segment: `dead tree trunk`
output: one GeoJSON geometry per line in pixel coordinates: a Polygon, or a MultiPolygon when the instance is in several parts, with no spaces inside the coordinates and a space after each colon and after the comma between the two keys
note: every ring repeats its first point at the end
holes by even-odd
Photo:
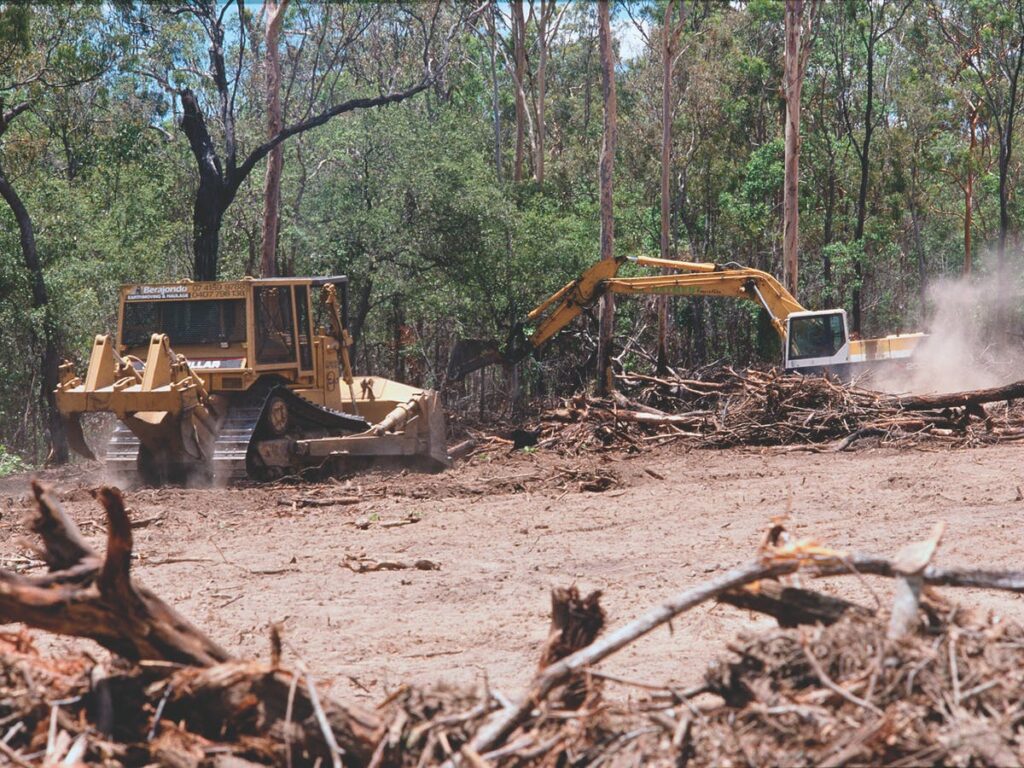
{"type": "MultiPolygon", "coordinates": [[[[553,588],[552,593],[551,624],[548,639],[542,651],[538,672],[591,644],[605,626],[606,616],[599,602],[601,591],[595,591],[583,598],[575,586],[567,588],[553,588]]],[[[592,680],[585,673],[569,677],[559,694],[553,697],[558,709],[578,710],[594,692],[592,680]]]]}
{"type": "Polygon", "coordinates": [[[911,395],[895,398],[893,402],[903,409],[912,410],[925,410],[955,407],[966,407],[986,403],[1021,399],[1024,395],[1024,381],[1019,381],[1007,385],[991,388],[933,395],[911,395]]]}
{"type": "Polygon", "coordinates": [[[228,660],[228,654],[154,594],[131,579],[130,566],[133,542],[130,522],[119,490],[102,486],[95,494],[106,511],[108,523],[107,553],[103,559],[90,548],[56,499],[38,483],[32,482],[38,511],[31,529],[41,537],[45,548],[40,554],[47,564],[50,573],[38,576],[26,576],[0,570],[0,622],[16,621],[55,633],[90,638],[119,655],[130,660],[166,660],[190,665],[207,666],[228,660]]]}
{"type": "MultiPolygon", "coordinates": [[[[609,0],[600,0],[598,4],[600,53],[602,77],[602,90],[604,107],[603,136],[599,168],[600,208],[601,229],[600,240],[601,259],[614,259],[613,179],[615,150],[617,141],[617,113],[614,64],[614,51],[610,28],[609,0]]],[[[614,296],[607,292],[601,299],[598,352],[598,393],[605,394],[613,389],[612,356],[614,321],[614,296]]]]}
{"type": "MultiPolygon", "coordinates": [[[[266,18],[266,64],[267,138],[273,138],[283,127],[280,97],[281,67],[278,43],[284,16],[289,0],[264,0],[264,11],[266,18]]],[[[262,242],[261,274],[265,277],[272,277],[278,274],[276,254],[280,213],[280,190],[283,160],[283,146],[279,144],[269,151],[264,188],[264,208],[262,242]]]]}

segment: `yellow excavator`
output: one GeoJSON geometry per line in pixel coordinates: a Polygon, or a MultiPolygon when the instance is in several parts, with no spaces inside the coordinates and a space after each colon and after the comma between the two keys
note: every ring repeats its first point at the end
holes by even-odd
{"type": "Polygon", "coordinates": [[[782,342],[784,369],[805,373],[829,373],[846,380],[870,369],[906,362],[925,335],[921,333],[894,335],[868,340],[850,340],[845,310],[808,311],[769,273],[732,263],[724,265],[646,257],[621,257],[599,261],[534,308],[525,321],[515,324],[503,348],[493,341],[468,340],[457,343],[450,357],[448,379],[457,381],[474,371],[494,363],[512,365],[539,351],[547,342],[605,294],[692,296],[712,296],[749,300],[764,308],[782,342]],[[619,270],[627,261],[649,267],[669,269],[674,272],[646,276],[618,277],[619,270]],[[534,327],[531,335],[525,334],[528,326],[534,327]]]}
{"type": "Polygon", "coordinates": [[[81,414],[102,411],[113,412],[119,420],[107,445],[104,462],[117,477],[152,484],[171,483],[198,484],[239,479],[271,479],[313,467],[337,471],[380,459],[397,459],[435,469],[448,466],[445,419],[437,393],[375,376],[354,378],[348,352],[351,340],[347,327],[347,277],[285,278],[122,286],[116,336],[96,336],[84,378],[76,375],[70,363],[64,363],[55,397],[74,451],[93,459],[82,428],[81,414]],[[313,307],[317,291],[322,301],[313,307]]]}

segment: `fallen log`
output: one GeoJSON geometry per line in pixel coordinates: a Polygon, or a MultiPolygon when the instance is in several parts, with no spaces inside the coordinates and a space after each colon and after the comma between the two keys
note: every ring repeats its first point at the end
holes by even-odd
{"type": "Polygon", "coordinates": [[[451,446],[448,450],[449,460],[456,461],[468,456],[477,446],[477,439],[469,438],[451,446]]]}
{"type": "Polygon", "coordinates": [[[906,410],[925,410],[955,407],[965,407],[987,403],[1019,399],[1024,397],[1024,380],[1002,386],[991,388],[932,395],[911,395],[898,397],[893,400],[894,404],[906,410]]]}

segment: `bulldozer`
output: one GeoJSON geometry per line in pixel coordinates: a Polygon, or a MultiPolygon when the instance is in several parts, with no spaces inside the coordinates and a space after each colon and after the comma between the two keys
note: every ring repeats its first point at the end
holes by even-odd
{"type": "Polygon", "coordinates": [[[515,324],[503,345],[491,340],[459,340],[449,358],[448,379],[457,382],[472,372],[492,364],[515,365],[531,355],[537,355],[551,339],[607,293],[625,295],[709,296],[746,300],[763,307],[782,345],[784,370],[808,374],[829,374],[846,381],[887,368],[904,367],[926,335],[922,333],[898,334],[867,340],[850,338],[845,309],[809,310],[802,306],[776,278],[769,273],[733,263],[692,262],[641,256],[625,256],[597,262],[531,310],[524,320],[515,324]],[[619,269],[628,262],[669,271],[661,274],[619,277],[619,269]]]}
{"type": "Polygon", "coordinates": [[[433,471],[448,467],[445,416],[437,393],[376,376],[354,377],[349,354],[352,339],[347,326],[348,280],[343,276],[232,280],[122,286],[116,335],[96,335],[84,378],[76,375],[72,363],[62,364],[56,400],[72,449],[88,458],[96,458],[85,438],[81,418],[86,413],[112,412],[118,419],[105,451],[105,464],[118,479],[156,485],[167,483],[198,485],[247,479],[261,481],[314,469],[339,472],[385,458],[433,471]]]}

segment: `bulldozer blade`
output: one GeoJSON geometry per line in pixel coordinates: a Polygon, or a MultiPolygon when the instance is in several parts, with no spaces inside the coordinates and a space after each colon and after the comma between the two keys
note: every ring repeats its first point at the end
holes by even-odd
{"type": "Polygon", "coordinates": [[[451,351],[447,373],[448,381],[460,381],[473,372],[492,364],[506,362],[505,357],[501,351],[498,342],[493,340],[463,339],[456,342],[451,351]]]}
{"type": "Polygon", "coordinates": [[[66,437],[70,448],[80,455],[93,461],[97,457],[89,447],[85,439],[81,423],[81,413],[76,413],[68,416],[62,416],[62,420],[66,437]]]}

